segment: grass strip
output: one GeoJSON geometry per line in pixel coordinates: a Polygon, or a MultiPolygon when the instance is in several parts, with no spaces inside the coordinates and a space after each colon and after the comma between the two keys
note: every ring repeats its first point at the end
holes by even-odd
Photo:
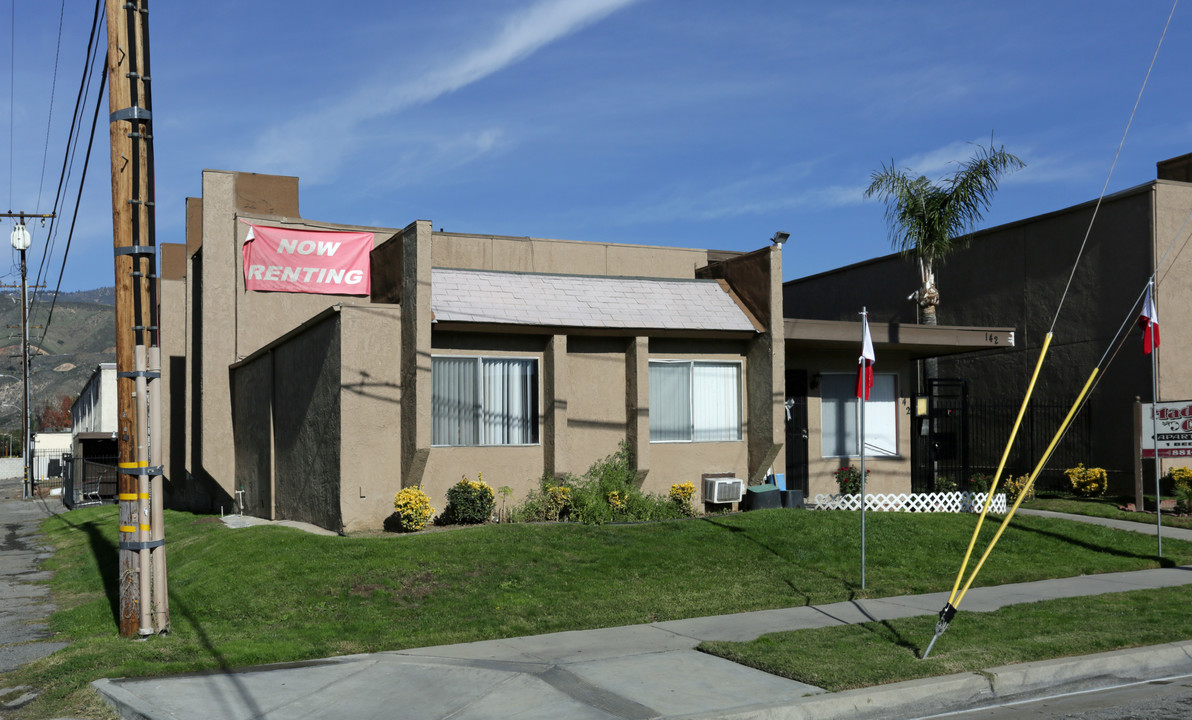
{"type": "Polygon", "coordinates": [[[991,612],[960,612],[925,661],[918,659],[934,633],[935,615],[765,635],[752,642],[707,642],[700,645],[700,650],[776,675],[836,691],[963,672],[977,671],[1002,665],[1081,655],[1192,638],[1192,625],[1187,624],[1187,588],[1176,587],[1038,602],[1007,607],[991,612]]]}
{"type": "MultiPolygon", "coordinates": [[[[1135,500],[1117,497],[1097,498],[1040,497],[1023,502],[1022,508],[1042,510],[1135,522],[1155,526],[1156,522],[1154,513],[1135,512],[1120,510],[1119,506],[1135,500]]],[[[1192,529],[1192,517],[1172,514],[1168,511],[1164,511],[1161,518],[1163,527],[1192,529]]],[[[1153,502],[1153,496],[1149,496],[1149,502],[1153,502]]]]}
{"type": "MultiPolygon", "coordinates": [[[[949,589],[976,520],[972,515],[871,513],[867,517],[867,590],[859,589],[860,513],[777,510],[634,525],[502,524],[402,536],[362,538],[324,537],[274,525],[230,530],[217,517],[166,512],[172,633],[141,643],[117,636],[116,508],[84,508],[47,520],[43,528],[57,552],[47,563],[57,610],[50,626],[70,647],[0,678],[0,686],[32,685],[43,695],[14,718],[92,713],[95,701],[86,684],[100,677],[157,675],[621,625],[949,589]]],[[[978,579],[977,586],[1192,563],[1192,544],[1171,540],[1162,563],[1155,557],[1153,537],[1068,521],[1023,516],[1014,521],[978,579]]]]}

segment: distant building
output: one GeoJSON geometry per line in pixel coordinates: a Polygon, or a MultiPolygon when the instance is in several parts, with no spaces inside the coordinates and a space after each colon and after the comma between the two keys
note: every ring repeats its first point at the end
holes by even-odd
{"type": "Polygon", "coordinates": [[[116,492],[115,473],[117,453],[117,428],[116,363],[101,363],[96,368],[71,407],[72,426],[68,451],[72,457],[69,482],[64,483],[64,500],[71,506],[95,502],[114,501],[116,492]]]}

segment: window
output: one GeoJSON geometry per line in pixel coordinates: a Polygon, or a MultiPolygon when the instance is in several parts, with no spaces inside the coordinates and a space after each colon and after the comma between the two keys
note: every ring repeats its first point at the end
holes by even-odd
{"type": "Polygon", "coordinates": [[[441,356],[432,358],[432,444],[442,446],[509,445],[529,445],[538,443],[538,363],[536,359],[488,357],[441,356]]]}
{"type": "Polygon", "coordinates": [[[741,364],[732,362],[673,361],[650,361],[649,368],[650,436],[652,442],[696,442],[735,441],[741,439],[741,411],[740,406],[741,364]]]}
{"type": "MultiPolygon", "coordinates": [[[[859,456],[857,444],[859,414],[855,373],[824,373],[821,379],[821,425],[823,458],[859,456]]],[[[897,429],[898,420],[897,407],[896,374],[875,374],[873,387],[866,405],[865,430],[866,456],[898,456],[897,429]]]]}

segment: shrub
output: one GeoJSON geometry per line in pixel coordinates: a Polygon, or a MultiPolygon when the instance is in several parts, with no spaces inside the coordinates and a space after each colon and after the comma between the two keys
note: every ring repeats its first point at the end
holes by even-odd
{"type": "Polygon", "coordinates": [[[1024,501],[1035,498],[1035,491],[1033,483],[1028,488],[1027,485],[1030,478],[1029,474],[1025,474],[1020,476],[1008,478],[1004,483],[1004,491],[1007,495],[1008,501],[1012,503],[1017,501],[1020,495],[1025,494],[1023,498],[1024,501]]]}
{"type": "Polygon", "coordinates": [[[987,493],[991,487],[993,476],[981,473],[977,473],[970,477],[968,486],[970,492],[977,493],[987,493]]]}
{"type": "Polygon", "coordinates": [[[480,524],[491,519],[495,503],[495,495],[493,489],[483,481],[482,473],[478,473],[478,479],[474,482],[465,476],[447,491],[448,502],[444,513],[448,522],[459,524],[480,524]]]}
{"type": "Polygon", "coordinates": [[[668,494],[669,501],[684,515],[689,516],[694,515],[694,509],[692,505],[692,500],[694,497],[696,488],[692,482],[686,482],[681,484],[672,484],[668,494]]]}
{"type": "Polygon", "coordinates": [[[1192,513],[1192,485],[1178,485],[1175,490],[1176,502],[1176,507],[1177,511],[1187,514],[1192,513]]]}
{"type": "MultiPolygon", "coordinates": [[[[851,466],[842,466],[835,471],[834,476],[840,490],[841,494],[859,494],[861,491],[861,474],[858,469],[850,465],[851,466]]],[[[867,478],[870,471],[867,469],[865,473],[867,478]]]]}
{"type": "Polygon", "coordinates": [[[395,529],[401,532],[413,532],[423,529],[435,511],[431,506],[429,498],[419,487],[407,487],[399,491],[395,496],[394,506],[395,512],[393,517],[395,529]]]}
{"type": "Polygon", "coordinates": [[[1065,474],[1069,479],[1076,494],[1085,497],[1094,497],[1102,495],[1107,487],[1107,472],[1101,468],[1085,468],[1081,462],[1076,467],[1065,470],[1065,474]]]}
{"type": "Polygon", "coordinates": [[[944,476],[936,478],[936,492],[942,492],[944,493],[957,491],[958,487],[957,483],[951,476],[944,476]]]}
{"type": "MultiPolygon", "coordinates": [[[[583,477],[544,475],[540,481],[540,489],[532,493],[512,513],[514,520],[528,521],[571,520],[591,525],[617,521],[634,521],[676,518],[694,514],[690,509],[686,511],[669,497],[644,493],[637,486],[632,457],[627,443],[622,442],[617,452],[594,463],[583,477]]],[[[694,486],[687,482],[694,496],[694,486]]]]}

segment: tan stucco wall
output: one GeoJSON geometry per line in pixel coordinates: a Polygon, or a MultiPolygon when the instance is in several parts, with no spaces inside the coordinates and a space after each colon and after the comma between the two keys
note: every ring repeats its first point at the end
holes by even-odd
{"type": "Polygon", "coordinates": [[[696,268],[708,264],[708,250],[656,247],[607,243],[459,234],[434,232],[432,262],[435,267],[588,275],[639,276],[685,278],[693,277],[696,268]]]}
{"type": "MultiPolygon", "coordinates": [[[[807,401],[808,427],[808,500],[813,502],[816,494],[834,494],[840,492],[833,476],[836,469],[848,463],[859,468],[859,457],[823,457],[822,431],[821,376],[826,373],[856,374],[856,362],[854,358],[836,353],[800,351],[792,345],[786,362],[788,367],[808,370],[809,386],[807,401]]],[[[876,493],[909,493],[911,489],[911,428],[910,415],[912,399],[914,395],[914,370],[910,361],[903,355],[883,352],[877,372],[895,374],[898,398],[897,413],[898,457],[866,457],[866,468],[869,472],[866,491],[876,493]]]]}
{"type": "Polygon", "coordinates": [[[394,495],[401,487],[401,390],[400,386],[401,310],[398,306],[375,305],[366,307],[344,307],[340,313],[340,379],[341,453],[340,482],[342,490],[340,499],[343,529],[348,532],[379,527],[391,512],[394,495]]]}
{"type": "MultiPolygon", "coordinates": [[[[477,472],[482,472],[487,483],[495,489],[506,484],[514,489],[514,500],[524,498],[528,491],[536,487],[545,467],[544,454],[546,449],[542,389],[546,336],[448,333],[433,333],[431,356],[499,356],[537,359],[539,368],[539,406],[538,443],[525,446],[447,447],[430,447],[425,471],[422,476],[422,488],[430,496],[432,504],[440,513],[445,506],[447,490],[465,475],[474,480],[477,472]]],[[[418,409],[428,429],[428,447],[431,409],[428,390],[428,402],[418,409]]]]}
{"type": "Polygon", "coordinates": [[[570,382],[563,397],[567,411],[565,435],[565,463],[561,470],[579,475],[586,471],[594,462],[615,452],[627,436],[626,419],[626,351],[628,340],[624,338],[592,338],[572,337],[567,340],[567,359],[570,382]]]}
{"type": "MultiPolygon", "coordinates": [[[[241,250],[249,229],[241,220],[265,225],[311,229],[375,231],[375,243],[391,237],[393,230],[316,223],[274,213],[297,211],[297,179],[209,170],[203,172],[203,198],[192,210],[201,213],[201,259],[196,276],[193,260],[188,271],[188,282],[199,290],[197,321],[190,324],[196,334],[196,356],[189,359],[199,393],[198,453],[189,469],[199,480],[210,479],[228,498],[234,494],[235,461],[232,446],[230,391],[227,368],[331,305],[366,304],[369,298],[358,296],[247,292],[244,286],[241,250]]],[[[191,224],[192,208],[188,202],[188,229],[191,224]]]]}

